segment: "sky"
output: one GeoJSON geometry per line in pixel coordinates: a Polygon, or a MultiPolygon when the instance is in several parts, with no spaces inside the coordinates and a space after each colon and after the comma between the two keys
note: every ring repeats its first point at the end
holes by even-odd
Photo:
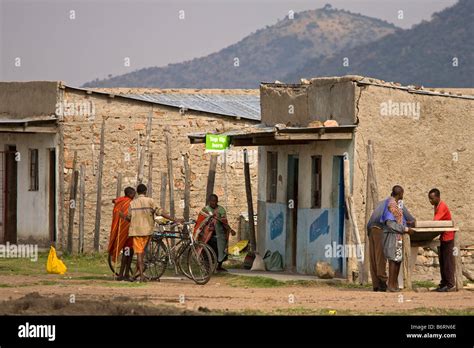
{"type": "Polygon", "coordinates": [[[115,76],[146,67],[159,66],[180,62],[207,55],[239,41],[256,30],[275,23],[287,15],[291,9],[295,12],[320,8],[327,4],[337,8],[385,20],[403,28],[409,28],[423,20],[430,20],[432,14],[456,3],[456,0],[298,0],[101,0],[0,0],[0,81],[61,80],[72,86],[78,86],[96,78],[105,78],[110,74],[115,76]],[[403,11],[403,19],[399,19],[399,11],[403,11]]]}

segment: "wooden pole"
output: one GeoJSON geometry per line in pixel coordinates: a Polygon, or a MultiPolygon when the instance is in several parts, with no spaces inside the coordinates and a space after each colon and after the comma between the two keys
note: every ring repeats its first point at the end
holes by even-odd
{"type": "Polygon", "coordinates": [[[149,151],[150,142],[152,127],[152,123],[153,111],[148,114],[147,120],[146,135],[145,142],[145,146],[141,148],[140,152],[139,153],[139,162],[137,178],[137,184],[143,183],[144,165],[146,153],[150,152],[149,151]]]}
{"type": "Polygon", "coordinates": [[[73,245],[73,236],[74,220],[76,204],[77,192],[77,187],[78,177],[76,169],[77,161],[77,151],[74,151],[74,154],[72,170],[69,193],[69,213],[67,237],[67,246],[66,250],[70,255],[72,253],[73,245]]]}
{"type": "Polygon", "coordinates": [[[153,196],[153,155],[151,152],[149,155],[148,180],[147,185],[147,196],[152,198],[153,196]]]}
{"type": "Polygon", "coordinates": [[[404,284],[404,288],[408,290],[412,290],[411,270],[410,266],[411,254],[411,243],[410,236],[408,233],[404,233],[403,236],[403,273],[404,277],[403,280],[404,284]]]}
{"type": "Polygon", "coordinates": [[[79,234],[78,249],[78,253],[81,254],[84,252],[84,227],[85,205],[85,165],[81,163],[80,168],[80,187],[79,194],[80,198],[79,215],[79,234]]]}
{"type": "Polygon", "coordinates": [[[461,253],[459,235],[460,231],[456,231],[458,232],[455,232],[454,241],[454,245],[455,267],[455,275],[456,287],[457,291],[458,291],[462,290],[464,285],[463,282],[463,271],[461,253]]]}
{"type": "Polygon", "coordinates": [[[161,176],[160,197],[160,208],[164,210],[166,207],[166,198],[167,180],[167,173],[162,171],[161,176]]]}
{"type": "Polygon", "coordinates": [[[97,176],[97,189],[96,212],[95,220],[94,241],[94,249],[97,253],[99,251],[100,239],[100,232],[101,212],[102,190],[102,179],[104,158],[105,152],[104,153],[105,141],[105,119],[102,122],[101,130],[100,145],[100,149],[97,176]]]}
{"type": "Polygon", "coordinates": [[[117,181],[116,194],[116,198],[120,197],[122,193],[122,173],[118,173],[117,176],[117,181]]]}
{"type": "MultiPolygon", "coordinates": [[[[373,196],[371,191],[372,179],[372,162],[373,158],[372,151],[373,149],[371,140],[369,140],[367,147],[367,167],[366,190],[366,200],[365,223],[366,227],[372,213],[377,202],[373,202],[373,196]]],[[[370,263],[370,251],[369,240],[368,235],[366,230],[364,236],[364,258],[363,271],[362,284],[368,284],[368,279],[370,263]]]]}
{"type": "Polygon", "coordinates": [[[95,148],[95,144],[91,144],[92,154],[92,162],[93,176],[96,176],[96,159],[95,148]]]}
{"type": "MultiPolygon", "coordinates": [[[[170,205],[170,209],[169,214],[173,219],[175,214],[174,201],[174,185],[173,164],[173,160],[171,156],[171,143],[169,133],[170,133],[169,128],[170,127],[166,127],[165,131],[166,151],[166,158],[168,165],[168,183],[169,187],[170,205]]],[[[174,246],[175,244],[175,239],[171,239],[171,245],[174,246]]],[[[175,264],[175,273],[178,273],[178,269],[175,264]]],[[[171,231],[173,231],[176,229],[172,226],[171,231]]]]}
{"type": "Polygon", "coordinates": [[[217,155],[213,153],[211,156],[208,175],[208,179],[206,189],[206,196],[205,201],[206,199],[206,205],[210,204],[209,203],[209,197],[214,191],[215,177],[216,173],[217,159],[217,155]]]}
{"type": "Polygon", "coordinates": [[[374,154],[374,148],[373,144],[371,140],[368,140],[368,147],[370,147],[370,152],[368,148],[368,164],[371,164],[367,167],[369,168],[371,181],[370,186],[370,191],[373,207],[374,209],[379,200],[377,179],[375,171],[374,154]]]}
{"type": "MultiPolygon", "coordinates": [[[[167,164],[168,164],[168,173],[169,195],[169,201],[170,209],[169,213],[171,217],[175,217],[174,191],[174,182],[173,165],[171,151],[171,145],[169,135],[169,127],[167,127],[166,132],[165,138],[166,142],[167,164]]],[[[172,245],[176,244],[174,243],[174,238],[172,241],[172,245]]]]}
{"type": "Polygon", "coordinates": [[[78,182],[79,172],[75,169],[73,176],[73,180],[72,193],[70,196],[69,220],[68,231],[68,253],[72,253],[73,249],[73,236],[74,220],[77,201],[77,196],[78,182]]]}
{"type": "MultiPolygon", "coordinates": [[[[350,218],[348,216],[347,220],[346,217],[344,220],[346,237],[345,240],[346,245],[350,245],[352,244],[353,234],[352,230],[353,228],[350,218]]],[[[346,278],[351,284],[354,280],[354,279],[352,271],[352,267],[353,261],[349,258],[345,258],[347,259],[346,270],[346,278]]]]}
{"type": "Polygon", "coordinates": [[[224,206],[226,210],[228,207],[228,193],[227,174],[227,150],[228,149],[224,150],[223,155],[224,156],[223,160],[224,174],[223,172],[224,180],[224,206]]]}
{"type": "MultiPolygon", "coordinates": [[[[58,180],[59,188],[59,216],[58,227],[60,228],[58,242],[60,248],[64,250],[66,237],[65,234],[65,203],[64,170],[64,150],[65,152],[64,143],[64,126],[62,122],[60,122],[59,127],[59,141],[58,166],[59,182],[58,180]]],[[[58,247],[58,245],[55,246],[58,247]]]]}
{"type": "Polygon", "coordinates": [[[250,242],[249,248],[251,253],[255,253],[257,249],[256,240],[253,205],[251,185],[250,168],[247,149],[244,149],[244,169],[245,183],[247,203],[249,222],[249,244],[250,242]]]}
{"type": "MultiPolygon", "coordinates": [[[[356,241],[358,247],[361,248],[362,245],[361,242],[359,230],[357,224],[357,220],[356,216],[354,203],[353,198],[350,192],[350,164],[347,153],[345,153],[343,163],[344,185],[344,190],[346,205],[349,217],[350,222],[352,227],[352,231],[356,241]]],[[[359,272],[359,276],[362,280],[364,272],[362,262],[359,261],[358,264],[359,272]]]]}
{"type": "Polygon", "coordinates": [[[138,152],[139,159],[138,157],[138,161],[137,180],[137,186],[143,182],[143,166],[145,154],[144,155],[145,149],[145,147],[141,147],[139,154],[138,152]]]}
{"type": "Polygon", "coordinates": [[[189,157],[189,153],[188,155],[187,153],[183,155],[184,166],[185,172],[185,181],[184,202],[184,208],[183,217],[185,221],[189,221],[190,217],[190,185],[191,187],[190,178],[190,174],[189,157]]]}

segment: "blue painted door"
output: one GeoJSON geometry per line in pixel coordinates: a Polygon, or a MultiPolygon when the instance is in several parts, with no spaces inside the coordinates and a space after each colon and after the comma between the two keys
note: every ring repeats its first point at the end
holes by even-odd
{"type": "Polygon", "coordinates": [[[288,158],[287,202],[288,206],[287,221],[286,256],[287,254],[286,260],[287,270],[296,271],[297,259],[297,225],[298,215],[297,217],[298,209],[298,172],[299,162],[298,155],[289,155],[288,158]]]}
{"type": "MultiPolygon", "coordinates": [[[[333,234],[333,240],[340,246],[344,246],[344,233],[345,211],[344,186],[343,156],[334,156],[333,165],[334,176],[336,180],[335,185],[337,201],[336,200],[337,216],[337,234],[334,236],[333,234]]],[[[344,276],[343,272],[345,263],[344,257],[338,258],[336,273],[340,276],[344,276]]]]}

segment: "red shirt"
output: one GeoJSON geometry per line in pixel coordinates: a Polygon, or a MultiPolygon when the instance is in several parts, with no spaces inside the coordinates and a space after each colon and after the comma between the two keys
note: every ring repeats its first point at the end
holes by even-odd
{"type": "MultiPolygon", "coordinates": [[[[444,201],[440,201],[438,205],[434,207],[434,219],[435,221],[444,220],[448,220],[448,221],[452,220],[450,211],[448,207],[444,201]]],[[[440,238],[441,241],[450,241],[454,239],[454,231],[445,231],[447,232],[442,232],[440,238]]]]}

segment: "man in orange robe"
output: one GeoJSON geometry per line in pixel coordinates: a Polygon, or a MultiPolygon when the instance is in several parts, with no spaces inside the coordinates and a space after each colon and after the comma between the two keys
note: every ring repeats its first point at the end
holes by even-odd
{"type": "Polygon", "coordinates": [[[130,268],[133,255],[133,243],[132,238],[129,237],[129,232],[130,222],[126,219],[122,218],[121,215],[125,217],[128,213],[130,205],[135,195],[135,189],[128,187],[124,190],[125,196],[113,200],[114,205],[112,223],[109,240],[108,251],[111,254],[113,262],[116,262],[119,255],[123,250],[120,270],[116,280],[122,280],[129,279],[130,268]]]}

